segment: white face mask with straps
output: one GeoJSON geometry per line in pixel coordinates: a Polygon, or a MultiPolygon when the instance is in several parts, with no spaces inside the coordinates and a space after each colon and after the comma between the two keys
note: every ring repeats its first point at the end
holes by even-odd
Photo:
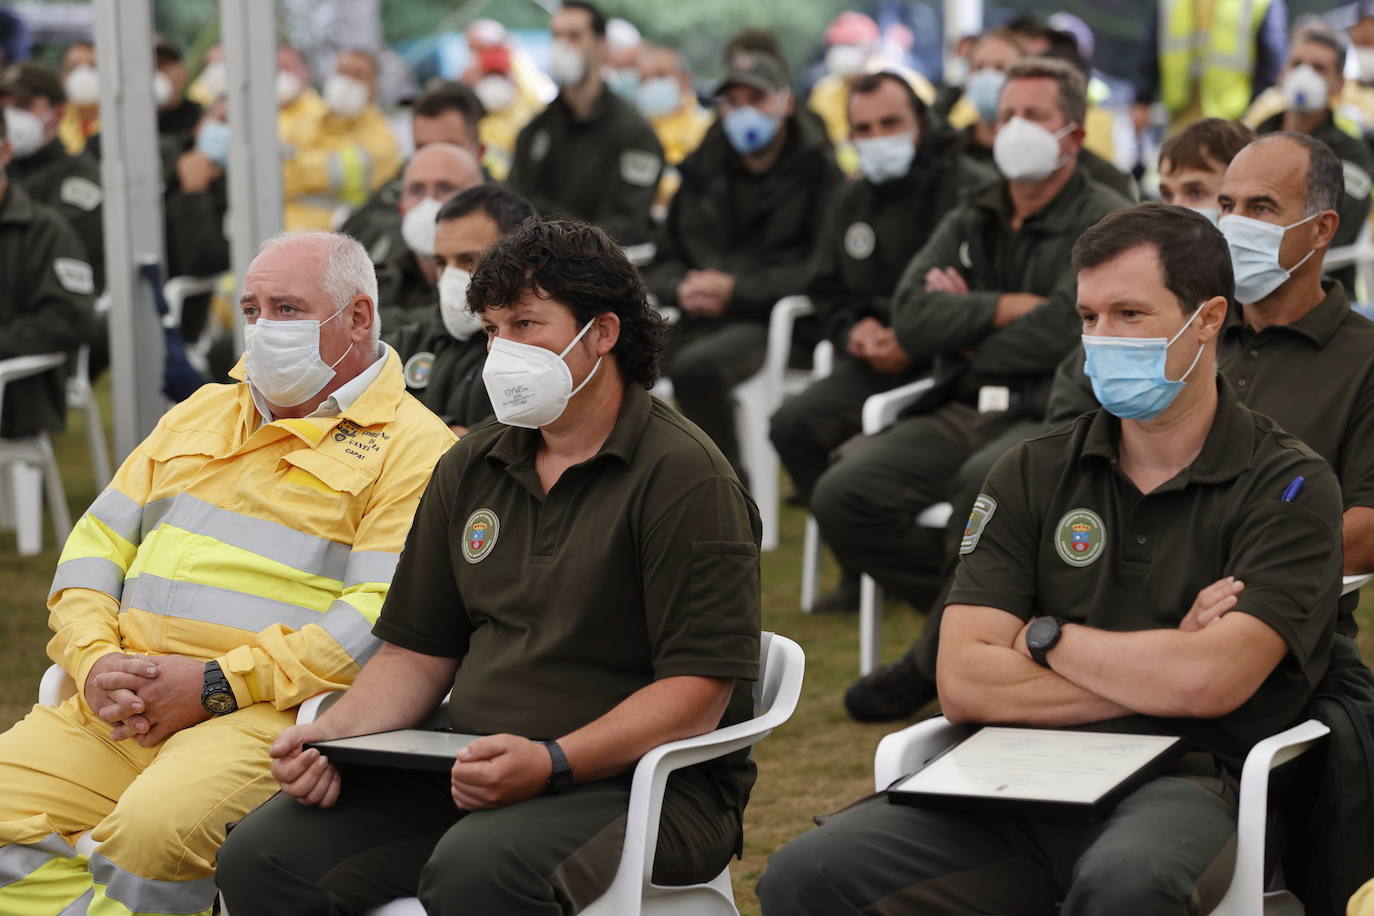
{"type": "Polygon", "coordinates": [[[285,408],[294,407],[308,401],[322,390],[335,375],[335,368],[353,349],[352,343],[333,364],[323,362],[320,351],[320,330],[323,325],[335,319],[345,310],[345,306],[323,321],[315,320],[274,320],[261,318],[244,328],[245,352],[248,380],[272,405],[285,408]]]}
{"type": "Polygon", "coordinates": [[[570,399],[583,389],[597,372],[601,363],[600,357],[583,381],[574,388],[571,373],[564,358],[595,323],[593,317],[559,354],[545,348],[497,337],[493,338],[483,370],[483,379],[497,420],[506,425],[532,429],[550,425],[561,417],[570,399]]]}

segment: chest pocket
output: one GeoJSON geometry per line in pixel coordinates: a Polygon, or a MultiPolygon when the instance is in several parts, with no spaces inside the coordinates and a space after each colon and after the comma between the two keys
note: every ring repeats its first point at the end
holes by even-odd
{"type": "Polygon", "coordinates": [[[185,490],[206,463],[227,454],[230,443],[222,436],[213,432],[201,430],[181,430],[159,427],[139,446],[139,450],[159,465],[155,483],[156,491],[151,495],[154,499],[174,495],[185,490]]]}
{"type": "Polygon", "coordinates": [[[302,449],[283,455],[278,464],[279,473],[272,489],[271,502],[292,527],[310,534],[335,540],[350,540],[361,518],[375,476],[363,467],[350,466],[312,449],[302,449]]]}

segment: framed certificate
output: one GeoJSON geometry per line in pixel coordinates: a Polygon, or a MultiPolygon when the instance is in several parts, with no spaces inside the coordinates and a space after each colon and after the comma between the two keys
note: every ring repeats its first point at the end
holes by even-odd
{"type": "Polygon", "coordinates": [[[894,784],[887,792],[892,803],[934,808],[1002,814],[1030,814],[1086,820],[1100,819],[1124,796],[1153,777],[1186,748],[1180,737],[1027,728],[985,727],[927,763],[922,769],[894,784]]]}
{"type": "Polygon", "coordinates": [[[307,743],[304,747],[317,749],[332,762],[397,767],[395,768],[447,771],[451,769],[458,752],[480,736],[452,732],[415,729],[403,729],[353,737],[307,743]]]}

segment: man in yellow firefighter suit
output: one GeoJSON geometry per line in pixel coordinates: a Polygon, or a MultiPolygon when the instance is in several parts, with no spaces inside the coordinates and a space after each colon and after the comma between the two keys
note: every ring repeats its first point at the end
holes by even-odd
{"type": "Polygon", "coordinates": [[[378,342],[375,274],[365,249],[345,235],[310,233],[280,236],[266,245],[245,274],[242,303],[247,351],[235,385],[207,385],[167,413],[77,523],[59,560],[48,605],[53,632],[48,654],[74,679],[77,693],[58,707],[38,706],[0,738],[0,911],[7,916],[209,914],[215,897],[212,870],[227,827],[276,792],[267,750],[276,734],[294,721],[294,708],[316,692],[347,687],[377,644],[371,633],[430,469],[455,439],[443,423],[406,392],[397,353],[378,342]],[[71,845],[88,829],[99,847],[88,859],[71,845]]]}

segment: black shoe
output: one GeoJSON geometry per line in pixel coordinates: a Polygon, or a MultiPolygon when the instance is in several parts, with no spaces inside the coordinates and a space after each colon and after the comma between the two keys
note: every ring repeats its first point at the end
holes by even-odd
{"type": "Polygon", "coordinates": [[[859,722],[888,722],[912,716],[937,697],[936,685],[921,674],[910,656],[906,655],[894,663],[882,666],[854,682],[844,694],[844,705],[851,718],[859,722]]]}
{"type": "Polygon", "coordinates": [[[835,589],[818,598],[812,608],[812,613],[819,614],[841,614],[858,613],[861,593],[859,577],[844,578],[835,589]]]}

